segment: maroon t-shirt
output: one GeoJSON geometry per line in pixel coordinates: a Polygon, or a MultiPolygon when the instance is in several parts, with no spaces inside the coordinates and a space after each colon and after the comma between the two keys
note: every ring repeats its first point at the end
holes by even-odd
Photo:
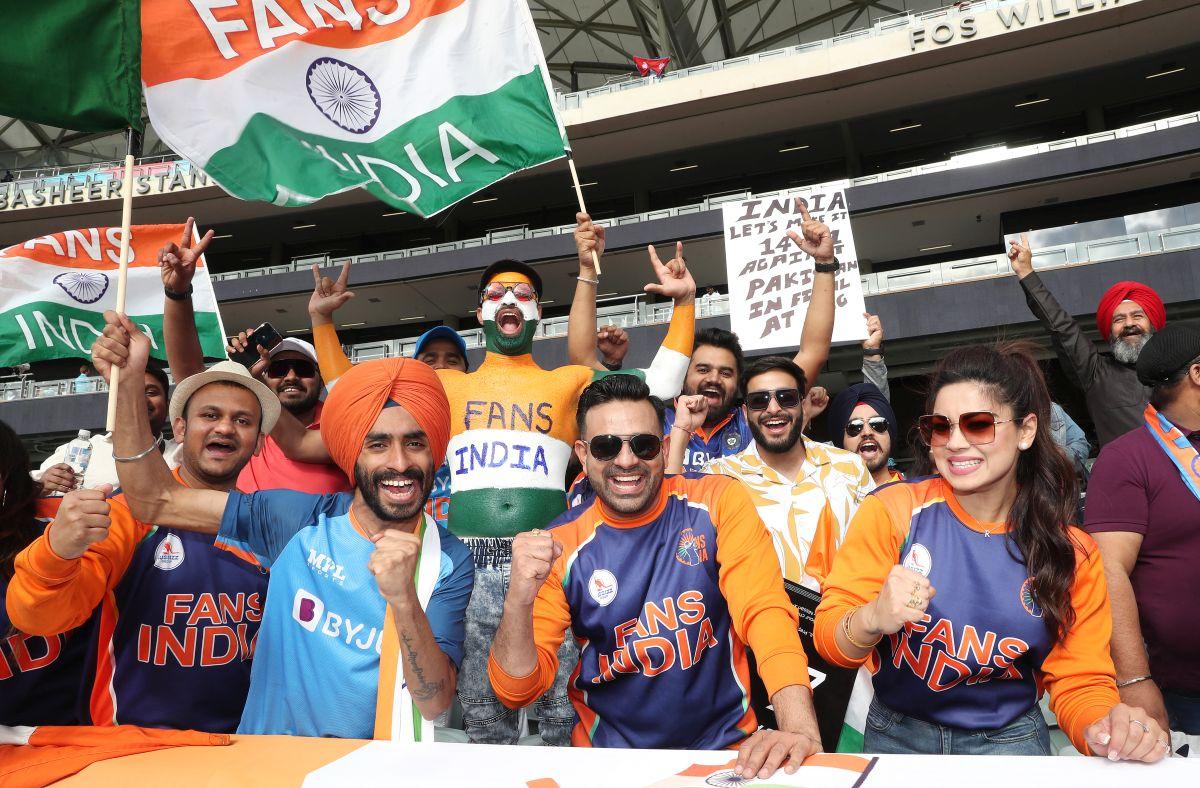
{"type": "MultiPolygon", "coordinates": [[[[1152,674],[1162,688],[1188,694],[1200,694],[1200,503],[1181,479],[1178,469],[1147,429],[1141,426],[1105,445],[1093,467],[1086,498],[1085,529],[1089,532],[1134,532],[1144,537],[1131,577],[1152,674]]],[[[1192,445],[1200,450],[1200,432],[1187,435],[1192,445]]]]}

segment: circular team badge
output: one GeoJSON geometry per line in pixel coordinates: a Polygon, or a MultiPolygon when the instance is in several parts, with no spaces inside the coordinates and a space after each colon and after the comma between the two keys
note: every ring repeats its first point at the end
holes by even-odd
{"type": "Polygon", "coordinates": [[[1041,618],[1044,613],[1034,598],[1032,592],[1032,588],[1033,578],[1031,577],[1025,580],[1020,589],[1020,600],[1023,607],[1028,614],[1036,618],[1041,618]]]}
{"type": "Polygon", "coordinates": [[[732,450],[736,449],[739,443],[739,437],[735,432],[730,432],[725,436],[724,440],[727,447],[732,450]]]}
{"type": "Polygon", "coordinates": [[[343,130],[361,135],[372,129],[379,117],[381,108],[381,96],[376,86],[366,73],[351,64],[330,57],[322,57],[313,62],[308,69],[306,77],[306,87],[310,99],[326,118],[343,130]]]}
{"type": "Polygon", "coordinates": [[[932,561],[931,556],[927,548],[923,545],[919,543],[914,543],[911,547],[902,564],[906,568],[927,578],[932,567],[932,561]]]}
{"type": "Polygon", "coordinates": [[[614,600],[618,590],[618,583],[613,573],[606,569],[597,569],[592,574],[588,583],[588,592],[592,599],[600,606],[607,606],[614,600]]]}
{"type": "Polygon", "coordinates": [[[164,571],[170,571],[175,569],[183,562],[185,555],[182,542],[176,534],[169,534],[164,537],[155,550],[154,567],[164,571]]]}

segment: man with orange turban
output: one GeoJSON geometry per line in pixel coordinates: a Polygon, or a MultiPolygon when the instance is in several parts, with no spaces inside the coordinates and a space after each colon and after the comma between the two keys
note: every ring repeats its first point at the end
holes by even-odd
{"type": "MultiPolygon", "coordinates": [[[[325,402],[322,434],[333,462],[356,484],[353,492],[319,496],[278,489],[250,494],[184,487],[175,481],[154,446],[140,385],[150,343],[122,317],[109,314],[109,325],[92,351],[96,361],[122,367],[114,448],[120,482],[134,516],[145,522],[216,535],[216,544],[271,572],[240,733],[433,741],[432,722],[452,704],[463,650],[465,610],[474,584],[470,551],[423,512],[436,469],[444,460],[450,433],[449,403],[436,373],[422,362],[400,359],[371,361],[346,372],[325,402]]],[[[197,601],[191,615],[203,615],[203,601],[197,601]]],[[[213,606],[239,603],[221,598],[213,606]]],[[[235,411],[219,419],[241,418],[235,411]]]]}
{"type": "Polygon", "coordinates": [[[1049,332],[1062,365],[1083,390],[1101,447],[1129,431],[1144,426],[1144,413],[1150,391],[1138,381],[1135,367],[1139,354],[1154,333],[1166,325],[1165,307],[1159,295],[1150,287],[1134,281],[1117,282],[1102,296],[1095,315],[1100,336],[1110,345],[1112,356],[1101,355],[1074,318],[1062,308],[1032,267],[1032,251],[1026,234],[1022,234],[1020,241],[1010,241],[1009,258],[1032,310],[1049,332]]]}

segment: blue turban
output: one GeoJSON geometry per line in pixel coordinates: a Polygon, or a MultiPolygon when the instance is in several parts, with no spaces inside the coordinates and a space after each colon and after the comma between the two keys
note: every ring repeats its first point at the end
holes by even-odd
{"type": "Polygon", "coordinates": [[[832,444],[838,448],[844,448],[845,428],[855,407],[861,402],[873,408],[877,414],[887,419],[893,451],[898,444],[898,427],[894,410],[888,400],[873,383],[863,382],[849,387],[833,397],[827,409],[827,422],[832,444]]]}

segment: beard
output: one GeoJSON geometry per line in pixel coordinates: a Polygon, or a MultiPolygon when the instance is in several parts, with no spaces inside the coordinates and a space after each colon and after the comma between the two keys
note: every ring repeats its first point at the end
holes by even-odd
{"type": "Polygon", "coordinates": [[[423,510],[431,491],[433,480],[418,469],[411,469],[403,473],[385,470],[370,474],[360,465],[356,464],[354,474],[356,485],[361,492],[364,500],[375,516],[382,521],[399,522],[410,520],[423,510]],[[378,486],[381,482],[393,479],[411,479],[421,491],[421,495],[408,505],[400,506],[385,503],[380,496],[378,486]]]}
{"type": "Polygon", "coordinates": [[[663,479],[661,467],[657,473],[653,472],[643,463],[634,469],[618,469],[612,466],[595,474],[596,479],[589,475],[589,481],[598,498],[612,511],[622,515],[635,515],[645,510],[658,496],[663,479]],[[647,480],[642,492],[636,496],[618,495],[610,488],[608,480],[610,476],[624,475],[632,472],[643,474],[647,480]]]}
{"type": "Polygon", "coordinates": [[[315,387],[301,400],[292,400],[288,401],[280,400],[282,407],[294,416],[299,416],[307,414],[314,409],[320,397],[321,392],[320,387],[315,387]]]}
{"type": "Polygon", "coordinates": [[[1154,334],[1154,330],[1142,331],[1138,330],[1124,332],[1119,336],[1111,337],[1110,345],[1114,358],[1119,362],[1126,365],[1135,365],[1141,352],[1154,334]],[[1137,337],[1135,342],[1127,341],[1126,337],[1137,337]]]}
{"type": "MultiPolygon", "coordinates": [[[[781,454],[790,451],[802,437],[803,420],[793,418],[790,428],[782,437],[776,438],[767,436],[759,424],[759,419],[748,419],[748,425],[754,440],[760,447],[771,453],[781,454]]],[[[769,418],[777,418],[773,416],[769,418]]]]}

